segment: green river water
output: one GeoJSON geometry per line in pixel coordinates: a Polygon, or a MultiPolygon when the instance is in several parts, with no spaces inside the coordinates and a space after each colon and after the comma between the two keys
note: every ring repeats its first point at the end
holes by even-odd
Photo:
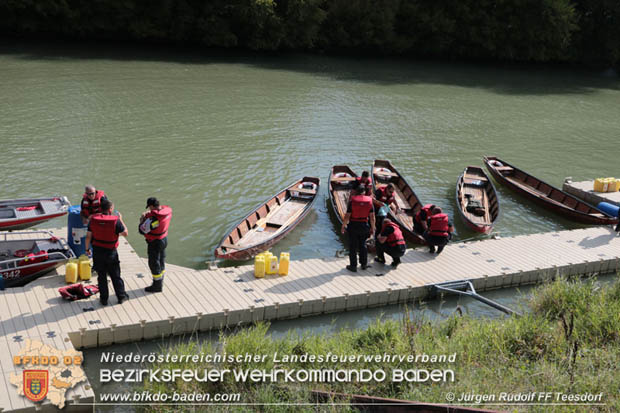
{"type": "MultiPolygon", "coordinates": [[[[331,165],[348,164],[358,171],[369,169],[373,159],[389,159],[409,181],[422,201],[440,204],[453,216],[455,180],[466,165],[482,165],[482,155],[496,155],[559,187],[566,176],[581,179],[618,175],[618,138],[620,134],[620,80],[615,75],[553,68],[509,68],[390,59],[344,58],[301,55],[277,56],[219,55],[92,46],[3,46],[0,50],[0,199],[64,194],[76,205],[87,182],[107,192],[131,229],[129,240],[143,257],[147,248],[136,227],[147,197],[156,196],[173,207],[174,217],[169,239],[168,259],[171,263],[202,269],[222,235],[252,208],[290,182],[305,175],[321,177],[323,185],[313,211],[273,252],[290,251],[293,259],[332,255],[345,246],[328,212],[326,182],[331,165]]],[[[499,187],[501,215],[495,229],[503,236],[579,227],[526,203],[499,187]]],[[[459,239],[473,236],[455,216],[459,239]]],[[[50,226],[65,225],[57,219],[50,226]]]]}

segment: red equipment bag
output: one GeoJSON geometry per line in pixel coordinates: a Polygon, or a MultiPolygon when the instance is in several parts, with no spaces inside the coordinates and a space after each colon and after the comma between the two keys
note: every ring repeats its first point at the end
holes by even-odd
{"type": "Polygon", "coordinates": [[[85,299],[99,292],[98,287],[93,285],[85,285],[80,283],[76,283],[63,287],[58,290],[61,296],[65,299],[72,301],[83,299],[85,299]]]}

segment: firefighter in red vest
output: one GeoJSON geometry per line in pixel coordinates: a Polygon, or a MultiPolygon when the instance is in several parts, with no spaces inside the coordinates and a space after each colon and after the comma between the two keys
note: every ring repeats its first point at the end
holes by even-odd
{"type": "Polygon", "coordinates": [[[144,288],[148,292],[162,292],[163,288],[163,280],[165,269],[165,250],[167,246],[167,236],[172,214],[172,209],[166,205],[160,206],[159,200],[153,196],[147,199],[146,208],[150,209],[143,213],[140,220],[139,232],[144,235],[147,243],[148,259],[149,266],[152,276],[153,282],[151,286],[144,288]]]}
{"type": "Polygon", "coordinates": [[[365,194],[370,196],[371,195],[372,183],[368,171],[363,171],[361,177],[357,177],[354,183],[354,188],[359,187],[357,186],[364,185],[366,188],[366,192],[365,194]]]}
{"type": "Polygon", "coordinates": [[[377,237],[376,250],[377,256],[374,260],[385,265],[385,253],[391,256],[393,260],[391,264],[395,269],[400,263],[400,259],[404,254],[406,250],[406,243],[402,233],[398,225],[389,218],[384,218],[381,232],[377,237]]]}
{"type": "Polygon", "coordinates": [[[109,296],[107,277],[109,275],[112,281],[113,286],[119,305],[130,297],[126,294],[124,283],[121,277],[120,263],[117,251],[119,235],[127,237],[128,232],[120,213],[114,214],[114,205],[110,200],[106,199],[101,202],[102,212],[93,215],[90,219],[85,243],[85,247],[88,255],[91,255],[90,248],[92,244],[92,253],[94,264],[94,268],[98,275],[98,286],[100,294],[100,301],[103,306],[107,305],[109,296]]]}
{"type": "Polygon", "coordinates": [[[431,215],[428,221],[428,230],[424,233],[424,237],[429,246],[429,253],[435,253],[435,247],[437,247],[437,254],[440,254],[450,239],[454,230],[452,224],[449,220],[448,215],[444,213],[440,207],[436,207],[431,210],[431,215]]]}
{"type": "Polygon", "coordinates": [[[414,218],[414,231],[421,235],[427,231],[428,227],[428,221],[431,215],[431,211],[436,207],[432,204],[426,204],[417,212],[414,218]]]}
{"type": "Polygon", "coordinates": [[[87,185],[85,188],[85,193],[83,194],[83,198],[81,202],[81,212],[80,214],[84,225],[87,225],[91,216],[97,213],[101,213],[101,202],[105,199],[107,199],[105,194],[103,190],[98,190],[92,185],[87,185]]]}
{"type": "Polygon", "coordinates": [[[343,220],[341,231],[344,234],[347,230],[349,241],[349,255],[350,263],[346,268],[350,271],[357,272],[357,253],[359,250],[359,260],[363,270],[368,268],[366,240],[375,234],[375,219],[372,198],[366,194],[366,186],[360,185],[352,191],[352,195],[349,201],[346,214],[343,220]]]}
{"type": "MultiPolygon", "coordinates": [[[[393,183],[388,183],[385,187],[379,188],[375,192],[375,196],[373,200],[374,207],[376,212],[384,205],[389,207],[393,212],[397,214],[400,210],[397,203],[395,196],[395,188],[393,183]]],[[[376,218],[377,227],[382,229],[382,223],[384,215],[378,216],[376,218]]]]}

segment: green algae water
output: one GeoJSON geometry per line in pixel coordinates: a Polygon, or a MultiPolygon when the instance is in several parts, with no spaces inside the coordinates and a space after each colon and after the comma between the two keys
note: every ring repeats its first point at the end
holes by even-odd
{"type": "MultiPolygon", "coordinates": [[[[512,68],[393,59],[345,58],[306,55],[262,56],[247,54],[213,54],[94,46],[1,45],[0,49],[0,199],[63,194],[77,205],[86,183],[106,191],[130,227],[129,241],[144,258],[147,249],[137,230],[138,219],[150,195],[173,207],[174,216],[169,237],[168,263],[203,269],[222,235],[255,206],[292,181],[304,176],[320,176],[323,185],[312,213],[272,251],[290,251],[293,259],[330,256],[345,246],[328,208],[326,185],[330,166],[346,163],[358,171],[369,169],[374,159],[389,159],[406,178],[422,201],[442,205],[453,217],[456,179],[466,165],[482,165],[483,155],[495,155],[558,187],[567,175],[576,180],[618,175],[620,123],[620,81],[616,74],[549,67],[512,68]]],[[[576,228],[580,226],[537,208],[498,186],[501,214],[494,230],[504,236],[576,228]]],[[[465,239],[473,237],[456,215],[457,238],[465,239]]],[[[47,226],[66,226],[66,221],[56,219],[47,226]]]]}

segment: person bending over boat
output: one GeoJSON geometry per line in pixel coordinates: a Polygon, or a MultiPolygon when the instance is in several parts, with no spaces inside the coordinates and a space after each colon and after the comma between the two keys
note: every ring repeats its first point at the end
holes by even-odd
{"type": "Polygon", "coordinates": [[[414,231],[419,234],[424,234],[428,229],[428,221],[431,215],[431,211],[436,207],[432,204],[427,204],[422,207],[416,214],[414,218],[414,231]]]}
{"type": "Polygon", "coordinates": [[[120,263],[117,251],[119,243],[119,235],[127,237],[128,233],[127,228],[123,221],[120,213],[114,214],[114,204],[108,199],[101,202],[101,206],[102,212],[93,215],[90,219],[85,244],[86,251],[89,256],[92,254],[94,264],[94,268],[98,275],[98,285],[100,296],[100,301],[103,306],[108,304],[109,293],[107,279],[108,274],[112,281],[113,287],[120,305],[129,298],[125,290],[124,282],[121,277],[120,263]],[[92,253],[89,251],[92,242],[92,253]]]}
{"type": "MultiPolygon", "coordinates": [[[[400,209],[398,206],[394,193],[395,193],[395,188],[393,183],[389,183],[384,188],[378,188],[375,192],[375,196],[373,200],[375,211],[379,211],[382,206],[388,206],[395,214],[399,213],[400,209]]],[[[377,227],[382,229],[383,216],[377,216],[376,219],[377,227]]]]}
{"type": "Polygon", "coordinates": [[[147,243],[148,259],[149,266],[152,276],[153,282],[151,286],[145,288],[145,292],[162,292],[163,288],[163,280],[165,269],[165,250],[167,246],[167,238],[168,230],[172,215],[172,209],[166,205],[160,206],[160,202],[154,197],[149,197],[146,206],[149,209],[141,215],[139,228],[139,232],[144,235],[147,243]]]}
{"type": "Polygon", "coordinates": [[[437,254],[440,254],[451,238],[451,235],[454,230],[453,226],[449,219],[448,215],[444,213],[440,207],[434,207],[431,211],[431,215],[428,221],[428,229],[424,234],[424,238],[428,244],[430,253],[435,253],[435,247],[437,247],[437,254]]]}
{"type": "Polygon", "coordinates": [[[341,231],[344,234],[347,230],[349,241],[349,257],[350,263],[345,267],[350,271],[357,272],[357,253],[359,250],[359,260],[363,270],[368,268],[366,240],[375,234],[375,220],[372,197],[365,195],[366,189],[365,185],[359,185],[353,191],[347,207],[347,212],[343,220],[341,231]]]}
{"type": "Polygon", "coordinates": [[[92,185],[87,185],[85,188],[85,193],[83,194],[83,198],[81,202],[81,210],[80,214],[84,225],[87,225],[89,221],[91,216],[97,213],[101,213],[101,202],[107,198],[103,190],[98,190],[92,185]]]}
{"type": "Polygon", "coordinates": [[[389,218],[385,218],[383,221],[383,225],[380,233],[377,237],[376,250],[377,256],[374,260],[385,265],[385,253],[391,256],[393,260],[391,264],[395,269],[400,263],[400,259],[404,254],[406,250],[406,243],[402,233],[398,225],[389,218]]]}
{"type": "Polygon", "coordinates": [[[354,182],[354,188],[356,188],[361,185],[364,185],[366,188],[366,192],[365,194],[369,196],[371,195],[372,181],[371,183],[370,175],[368,171],[363,171],[361,176],[356,178],[354,182]]]}

